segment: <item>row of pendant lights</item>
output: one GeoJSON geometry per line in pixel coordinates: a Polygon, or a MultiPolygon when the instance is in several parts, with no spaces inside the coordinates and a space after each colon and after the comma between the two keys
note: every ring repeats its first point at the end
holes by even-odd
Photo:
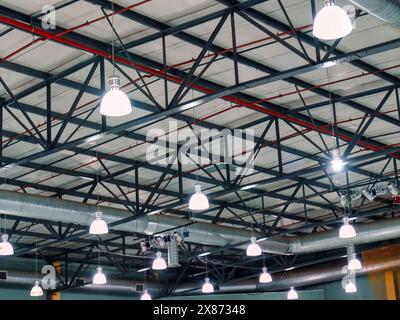
{"type": "MultiPolygon", "coordinates": [[[[345,11],[337,6],[334,0],[324,0],[324,6],[315,17],[313,28],[313,34],[318,38],[324,40],[332,40],[344,37],[350,33],[352,29],[352,25],[350,19],[345,11]]],[[[102,99],[100,107],[100,111],[102,115],[115,117],[128,115],[132,109],[129,98],[120,89],[121,83],[119,77],[114,75],[109,78],[109,90],[102,99]]],[[[207,210],[209,207],[209,202],[207,196],[201,192],[201,185],[197,184],[195,187],[195,193],[189,198],[189,210],[198,211],[207,210]]],[[[95,219],[90,226],[90,233],[99,235],[108,233],[108,228],[106,223],[101,216],[101,212],[98,212],[95,219]]],[[[351,238],[356,236],[354,228],[350,225],[347,217],[343,219],[343,225],[340,229],[339,234],[339,238],[351,238]]],[[[339,151],[334,150],[331,162],[331,166],[334,171],[339,172],[342,170],[345,164],[340,155],[339,151]]],[[[261,248],[257,243],[255,237],[251,237],[250,242],[246,251],[247,256],[258,256],[262,254],[261,248]]],[[[161,257],[161,252],[157,252],[152,265],[153,270],[162,270],[167,268],[166,261],[161,257]]],[[[100,266],[93,280],[93,284],[102,284],[106,282],[106,278],[100,266]]],[[[267,271],[266,267],[263,267],[262,272],[259,279],[260,283],[267,283],[272,281],[271,275],[267,271]]],[[[202,289],[202,293],[210,293],[214,291],[213,287],[208,277],[206,277],[202,289]]],[[[288,299],[296,299],[299,297],[293,287],[288,293],[288,299]]],[[[349,268],[357,268],[361,265],[357,259],[352,259],[349,264],[349,268]]],[[[149,300],[150,296],[146,290],[142,296],[142,300],[149,300]]]]}
{"type": "MultiPolygon", "coordinates": [[[[356,237],[357,234],[355,228],[350,224],[350,220],[347,216],[342,219],[343,223],[339,230],[339,238],[344,239],[348,239],[356,237]]],[[[252,257],[258,256],[262,255],[262,251],[261,248],[257,242],[257,241],[256,237],[252,236],[250,239],[250,243],[247,248],[246,251],[246,255],[252,257]]]]}
{"type": "MultiPolygon", "coordinates": [[[[91,224],[89,230],[89,234],[99,235],[108,233],[108,227],[106,222],[102,219],[102,215],[100,211],[95,213],[95,218],[91,224]]],[[[343,217],[343,224],[339,231],[339,237],[346,239],[356,237],[356,232],[353,226],[351,225],[348,217],[343,217]]],[[[204,202],[208,203],[207,197],[201,193],[201,187],[196,185],[195,193],[190,199],[195,208],[204,208],[204,202]]],[[[254,236],[250,238],[250,243],[246,250],[246,255],[251,257],[260,256],[262,252],[261,248],[258,244],[256,239],[254,236]]],[[[0,248],[0,255],[12,255],[14,252],[12,245],[8,241],[8,235],[3,233],[0,248]]],[[[157,270],[163,270],[167,268],[167,264],[160,251],[158,251],[152,265],[152,269],[157,270]]],[[[106,284],[107,279],[101,267],[99,266],[96,273],[93,278],[93,284],[98,285],[106,284]]],[[[362,268],[360,261],[356,257],[353,253],[349,260],[348,269],[351,270],[358,270],[362,268]]],[[[268,283],[272,281],[271,275],[267,272],[267,268],[263,266],[259,279],[259,283],[268,283]]],[[[214,290],[209,278],[206,276],[202,289],[202,293],[212,293],[214,290]]],[[[37,280],[31,291],[31,296],[40,296],[44,294],[37,280]]],[[[296,296],[293,287],[288,294],[288,299],[292,299],[296,296]]],[[[354,284],[349,282],[346,288],[346,292],[352,292],[354,284]]],[[[148,300],[149,295],[147,291],[142,295],[143,300],[148,300]]]]}
{"type": "MultiPolygon", "coordinates": [[[[201,191],[201,185],[195,185],[195,192],[191,197],[189,203],[189,208],[192,210],[206,210],[209,206],[208,199],[201,191]]],[[[97,211],[95,220],[92,222],[89,233],[94,234],[103,234],[108,232],[107,224],[102,218],[101,213],[97,211]]],[[[350,224],[348,216],[343,219],[343,224],[339,231],[339,238],[352,238],[356,236],[355,228],[350,224]]],[[[262,253],[261,247],[258,245],[256,237],[250,237],[250,243],[246,250],[246,255],[251,257],[260,256],[262,253]]],[[[152,269],[159,271],[167,269],[167,264],[160,251],[158,251],[152,265],[152,269]]],[[[93,280],[93,284],[105,284],[107,279],[99,266],[93,280]]],[[[268,272],[266,267],[263,267],[259,279],[259,283],[267,283],[272,282],[272,277],[268,272]]],[[[362,268],[359,260],[353,255],[349,262],[348,267],[349,270],[357,270],[362,268]]],[[[214,292],[214,287],[207,276],[202,287],[202,292],[206,294],[214,292]]],[[[288,293],[288,299],[297,299],[298,297],[297,293],[292,287],[288,293]]],[[[151,298],[147,290],[146,289],[141,298],[143,300],[150,300],[151,298]]],[[[354,284],[350,282],[348,290],[346,288],[346,292],[351,289],[354,284]]]]}
{"type": "MultiPolygon", "coordinates": [[[[324,0],[324,7],[320,10],[315,18],[313,26],[313,32],[314,36],[322,40],[335,40],[346,36],[351,33],[353,28],[352,23],[346,11],[336,5],[335,0],[324,0]]],[[[126,116],[133,110],[129,99],[125,93],[120,90],[121,85],[121,81],[119,77],[114,75],[109,78],[109,90],[102,98],[100,106],[100,113],[105,116],[117,117],[126,116]]]]}
{"type": "MultiPolygon", "coordinates": [[[[349,224],[349,220],[346,216],[343,220],[343,224],[339,232],[339,236],[342,238],[353,238],[356,234],[354,227],[349,224]]],[[[261,247],[257,244],[255,237],[251,237],[251,241],[246,251],[247,256],[260,256],[262,253],[261,247]]],[[[96,212],[96,218],[92,223],[90,230],[95,233],[99,231],[104,232],[104,223],[108,231],[107,224],[101,219],[101,215],[96,212]],[[100,225],[101,228],[94,228],[100,225]],[[103,223],[98,223],[100,219],[103,223]]],[[[158,251],[152,265],[152,269],[160,271],[166,269],[167,265],[165,259],[162,258],[162,254],[158,251]]],[[[98,267],[96,273],[93,278],[93,285],[103,285],[107,283],[106,275],[103,272],[102,267],[98,267]]],[[[358,270],[362,268],[361,262],[359,261],[354,253],[348,252],[349,259],[348,270],[358,270]]],[[[272,282],[272,277],[268,272],[266,267],[264,266],[259,277],[259,282],[263,284],[272,282]]],[[[214,288],[209,277],[206,277],[202,288],[202,293],[208,294],[214,292],[214,288]]],[[[35,284],[31,291],[31,296],[39,296],[43,295],[43,291],[39,285],[39,281],[35,281],[35,284]]],[[[348,293],[356,292],[357,290],[355,284],[348,280],[345,291],[348,293]]],[[[292,286],[288,293],[287,299],[291,300],[298,299],[298,295],[292,286]]],[[[151,300],[151,296],[146,289],[141,297],[141,300],[151,300]]]]}

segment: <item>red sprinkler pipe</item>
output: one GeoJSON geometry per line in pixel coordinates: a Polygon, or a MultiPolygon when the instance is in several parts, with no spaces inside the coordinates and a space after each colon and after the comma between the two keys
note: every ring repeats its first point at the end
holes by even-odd
{"type": "MultiPolygon", "coordinates": [[[[61,37],[69,33],[87,26],[102,20],[106,18],[106,17],[110,17],[115,15],[120,14],[133,8],[137,7],[153,0],[145,0],[138,3],[133,4],[122,9],[118,10],[106,15],[92,20],[73,27],[69,29],[67,29],[52,36],[52,39],[61,37]]],[[[8,60],[12,57],[26,49],[39,42],[48,40],[51,38],[44,37],[43,38],[39,38],[34,40],[9,54],[3,58],[0,58],[0,63],[1,63],[8,60]]]]}
{"type": "MultiPolygon", "coordinates": [[[[0,15],[0,22],[17,28],[22,30],[72,47],[109,59],[113,58],[109,53],[99,49],[94,48],[76,41],[63,37],[58,38],[49,32],[38,27],[0,15]]],[[[335,136],[333,130],[324,127],[318,126],[306,121],[290,116],[281,113],[231,96],[224,96],[222,98],[228,101],[268,115],[276,117],[325,134],[335,136]]],[[[133,67],[141,71],[157,76],[161,78],[165,77],[168,80],[179,84],[183,81],[178,77],[167,74],[161,70],[159,70],[136,63],[131,63],[128,59],[117,56],[113,56],[115,61],[122,64],[133,67]]],[[[379,151],[381,148],[366,142],[358,141],[356,144],[372,151],[379,151]]],[[[215,93],[215,91],[204,86],[193,84],[192,88],[207,94],[215,93]]],[[[352,141],[352,136],[348,136],[344,134],[338,134],[338,138],[348,142],[352,141]]],[[[390,155],[400,160],[400,156],[392,153],[390,155]]]]}

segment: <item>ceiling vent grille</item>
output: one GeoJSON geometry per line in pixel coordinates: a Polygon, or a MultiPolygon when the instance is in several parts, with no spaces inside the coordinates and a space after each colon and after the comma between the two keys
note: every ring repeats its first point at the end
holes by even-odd
{"type": "Polygon", "coordinates": [[[0,280],[7,280],[8,272],[6,271],[0,271],[0,280]]]}

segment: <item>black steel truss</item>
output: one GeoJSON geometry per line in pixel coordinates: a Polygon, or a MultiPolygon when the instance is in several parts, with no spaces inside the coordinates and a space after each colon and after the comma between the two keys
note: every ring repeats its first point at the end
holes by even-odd
{"type": "MultiPolygon", "coordinates": [[[[332,182],[333,174],[328,173],[329,151],[324,138],[333,135],[346,150],[344,154],[348,161],[347,171],[359,174],[372,181],[388,179],[388,163],[394,163],[389,178],[398,181],[399,146],[386,146],[365,133],[376,118],[398,128],[400,124],[399,79],[362,61],[364,57],[399,48],[399,39],[350,52],[343,52],[338,49],[339,41],[330,46],[315,39],[306,32],[296,30],[282,0],[277,0],[288,24],[276,20],[250,7],[266,0],[233,1],[215,0],[227,8],[173,27],[131,10],[121,13],[125,18],[157,30],[152,34],[125,44],[104,11],[124,9],[108,0],[84,0],[89,3],[100,6],[119,41],[115,49],[118,57],[125,57],[130,62],[127,66],[136,73],[140,81],[134,80],[119,61],[116,67],[135,88],[132,92],[139,92],[150,100],[151,105],[133,99],[133,105],[151,114],[112,127],[108,125],[105,118],[99,123],[90,119],[97,109],[98,104],[83,112],[76,112],[84,94],[101,97],[105,89],[105,56],[94,56],[69,68],[58,74],[50,74],[8,61],[0,61],[1,68],[42,80],[25,90],[14,93],[2,78],[0,82],[8,94],[1,99],[0,129],[3,139],[0,150],[1,166],[28,168],[28,172],[7,179],[7,184],[27,192],[32,188],[58,197],[71,196],[84,202],[99,201],[123,206],[132,212],[132,219],[155,210],[190,217],[190,212],[184,208],[190,193],[184,191],[185,182],[198,180],[210,186],[208,192],[212,207],[196,216],[212,223],[233,223],[242,228],[256,227],[267,234],[297,233],[312,227],[328,228],[339,221],[342,210],[339,205],[329,200],[326,195],[350,186],[337,186],[332,182]],[[145,125],[169,118],[205,128],[223,130],[228,128],[182,114],[183,112],[219,98],[267,115],[243,126],[249,128],[262,124],[266,127],[258,138],[252,156],[255,162],[261,152],[267,148],[275,149],[279,164],[269,169],[255,164],[255,181],[245,183],[243,178],[231,179],[233,169],[227,164],[223,170],[212,164],[218,175],[209,174],[208,168],[197,165],[197,170],[205,175],[173,169],[171,165],[165,166],[150,164],[140,160],[102,153],[96,149],[121,137],[136,141],[146,142],[146,137],[136,131],[145,125]],[[271,37],[276,45],[281,45],[304,60],[305,65],[289,70],[278,70],[245,57],[237,48],[236,20],[238,16],[271,37]],[[349,63],[391,84],[344,97],[297,78],[304,73],[342,63],[349,63]],[[282,80],[294,85],[302,102],[298,107],[289,109],[240,92],[244,90],[282,80]],[[352,132],[335,123],[328,131],[329,124],[313,118],[312,111],[332,105],[347,106],[365,115],[357,131],[352,132]],[[50,163],[39,165],[36,161],[64,150],[70,151],[75,155],[96,157],[104,173],[97,175],[56,165],[72,155],[50,163]],[[168,49],[165,43],[166,37],[175,37],[202,50],[187,70],[168,67],[168,49]],[[234,68],[234,84],[228,87],[206,80],[204,76],[213,63],[221,59],[232,61],[234,68]],[[52,110],[52,84],[62,85],[78,92],[67,113],[61,114],[52,110]],[[29,175],[37,171],[77,178],[77,185],[69,189],[29,181],[29,175]],[[298,134],[320,151],[313,154],[288,146],[282,141],[280,127],[285,122],[298,134]],[[163,50],[162,62],[149,60],[134,53],[135,47],[158,39],[163,50]],[[163,81],[165,101],[163,107],[154,97],[151,91],[152,82],[147,81],[140,66],[158,71],[155,81],[163,81]],[[7,149],[20,142],[41,146],[41,150],[20,159],[7,156],[7,149]],[[283,152],[311,161],[312,167],[288,173],[282,157],[283,152]],[[191,27],[220,19],[207,41],[185,32],[191,27]],[[231,22],[232,50],[227,50],[213,43],[228,18],[231,22]],[[22,103],[22,99],[40,90],[46,90],[46,109],[22,103]],[[263,72],[265,76],[245,82],[240,81],[240,65],[251,67],[263,72]],[[314,208],[326,209],[336,218],[328,222],[308,218],[306,214],[314,208]],[[379,112],[393,93],[396,97],[399,118],[379,112]],[[358,103],[355,99],[383,93],[383,100],[374,109],[358,103]],[[25,132],[22,134],[3,129],[4,114],[10,115],[25,132]],[[149,186],[141,183],[142,169],[160,173],[158,182],[149,186]],[[321,102],[307,105],[300,93],[300,88],[309,90],[322,98],[321,102]],[[292,231],[276,227],[282,217],[297,221],[302,225],[292,231]],[[69,75],[84,68],[90,68],[86,78],[82,83],[67,79],[69,75]],[[388,161],[379,175],[362,168],[378,161],[388,161]],[[31,115],[46,116],[46,127],[40,127],[33,122],[31,115]],[[307,137],[307,130],[317,131],[324,147],[307,137]],[[188,100],[183,98],[192,90],[202,92],[201,88],[207,88],[199,98],[188,100]],[[99,88],[89,84],[98,67],[101,73],[99,88]],[[275,28],[296,39],[296,45],[275,34],[275,28]],[[287,212],[292,203],[304,204],[304,209],[299,212],[287,212]],[[169,182],[176,177],[179,181],[179,192],[168,189],[169,182]],[[356,145],[373,152],[360,155],[351,154],[356,145]],[[286,182],[285,186],[271,191],[264,188],[275,182],[286,182]],[[169,82],[179,83],[178,90],[169,98],[169,82]],[[105,159],[125,167],[116,171],[108,168],[105,159]],[[271,141],[264,137],[273,124],[276,138],[271,141]],[[264,197],[279,200],[279,205],[264,205],[264,197]],[[95,194],[99,184],[108,191],[111,196],[95,194]],[[78,133],[80,128],[91,129],[93,133],[83,136],[78,133]],[[128,182],[120,177],[134,172],[134,180],[128,182]],[[207,63],[201,62],[208,51],[214,54],[207,63]],[[315,48],[315,62],[305,45],[315,48]],[[262,208],[252,205],[255,199],[262,199],[262,208]],[[217,198],[233,195],[235,200],[224,201],[217,198]],[[75,129],[69,135],[65,135],[66,128],[73,125],[75,129]],[[176,200],[165,205],[161,197],[176,200]],[[229,218],[222,217],[223,212],[231,214],[229,218]],[[330,180],[329,184],[323,181],[327,176],[330,180]],[[117,187],[118,195],[110,187],[117,187]],[[140,195],[145,197],[146,201],[140,201],[140,195]],[[305,186],[311,192],[306,195],[305,186]],[[289,189],[290,196],[283,194],[289,189]]],[[[72,287],[85,265],[95,256],[93,249],[99,245],[97,240],[86,239],[87,229],[81,226],[59,225],[54,222],[16,218],[8,231],[11,237],[29,236],[39,239],[37,244],[18,247],[17,254],[28,256],[33,248],[48,250],[53,258],[63,258],[68,264],[69,249],[59,250],[53,246],[63,240],[81,244],[82,248],[71,250],[84,253],[83,261],[74,275],[65,277],[65,288],[72,287]],[[20,222],[40,224],[46,229],[46,233],[31,232],[30,227],[19,229],[20,222]]],[[[113,230],[111,225],[111,234],[116,236],[102,243],[109,263],[122,273],[133,270],[114,257],[112,253],[124,252],[131,247],[125,240],[128,235],[113,230]]],[[[110,45],[87,37],[77,32],[70,32],[64,37],[105,52],[112,52],[110,45]]],[[[40,20],[0,5],[0,15],[40,27],[40,20]]],[[[172,294],[197,258],[198,252],[206,251],[199,245],[186,256],[184,271],[166,292],[172,294]]],[[[398,211],[384,204],[376,211],[363,213],[361,205],[350,213],[358,216],[373,217],[391,212],[394,216],[398,211]]],[[[211,272],[222,281],[235,276],[238,267],[218,267],[216,262],[211,272]]],[[[222,248],[222,252],[231,251],[230,259],[238,263],[238,251],[233,247],[222,248]]],[[[351,182],[352,187],[365,185],[365,181],[351,182]]],[[[0,37],[15,31],[9,27],[0,37]]],[[[366,15],[357,11],[357,19],[366,15]]],[[[58,26],[55,33],[66,31],[58,26]]],[[[282,266],[292,265],[294,261],[289,261],[282,266]]],[[[223,252],[218,258],[227,259],[223,252]]],[[[77,2],[71,0],[66,6],[77,2]]]]}

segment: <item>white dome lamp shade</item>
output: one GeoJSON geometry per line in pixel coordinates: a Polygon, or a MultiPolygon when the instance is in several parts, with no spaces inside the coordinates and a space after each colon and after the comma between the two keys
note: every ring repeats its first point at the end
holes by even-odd
{"type": "Polygon", "coordinates": [[[43,296],[43,291],[39,284],[39,281],[37,280],[35,280],[34,286],[32,288],[30,292],[30,296],[32,297],[36,297],[43,296]]]}
{"type": "Polygon", "coordinates": [[[161,253],[162,252],[158,252],[160,251],[156,252],[156,257],[153,262],[152,267],[153,270],[163,270],[167,268],[167,265],[165,259],[162,258],[161,253]]]}
{"type": "Polygon", "coordinates": [[[0,256],[9,256],[14,254],[14,250],[11,244],[8,240],[8,236],[7,234],[3,234],[1,237],[2,241],[0,243],[0,256]]]}
{"type": "Polygon", "coordinates": [[[201,189],[201,185],[195,185],[195,193],[190,197],[189,204],[189,209],[193,211],[198,211],[205,210],[209,208],[209,202],[207,196],[202,193],[201,189]]]}
{"type": "Polygon", "coordinates": [[[97,271],[93,278],[93,281],[92,281],[94,285],[103,285],[107,283],[107,280],[105,275],[102,270],[102,267],[98,267],[97,270],[97,271]]]}
{"type": "Polygon", "coordinates": [[[97,211],[95,215],[97,215],[96,216],[95,220],[91,223],[89,231],[90,234],[96,235],[107,234],[108,232],[108,228],[107,224],[102,218],[102,213],[99,211],[97,211]]]}
{"type": "Polygon", "coordinates": [[[355,293],[357,292],[357,288],[355,284],[350,280],[347,280],[347,283],[345,288],[345,292],[348,293],[355,293]]]}
{"type": "Polygon", "coordinates": [[[210,278],[206,277],[205,280],[205,281],[202,287],[202,293],[203,293],[207,294],[212,293],[214,292],[214,288],[210,281],[210,278]]]}
{"type": "Polygon", "coordinates": [[[360,270],[362,269],[362,265],[360,261],[356,256],[355,254],[353,255],[352,255],[350,260],[349,261],[348,266],[348,270],[360,270]]]}
{"type": "Polygon", "coordinates": [[[140,300],[152,300],[152,299],[149,293],[148,294],[148,290],[144,290],[144,292],[141,297],[140,300]]]}
{"type": "Polygon", "coordinates": [[[287,299],[290,300],[296,300],[298,299],[298,295],[294,288],[295,287],[291,287],[287,295],[287,299]]]}
{"type": "Polygon", "coordinates": [[[252,256],[250,257],[259,256],[263,253],[262,252],[260,246],[257,244],[255,236],[250,238],[250,243],[247,248],[246,253],[247,256],[252,256]]]}
{"type": "Polygon", "coordinates": [[[263,283],[263,284],[267,283],[271,283],[272,282],[272,278],[270,274],[268,272],[266,267],[263,267],[262,269],[262,273],[260,275],[259,279],[259,283],[263,283]]]}
{"type": "Polygon", "coordinates": [[[345,10],[341,8],[336,5],[335,0],[324,0],[324,6],[318,13],[315,18],[313,26],[313,32],[314,36],[322,40],[335,40],[346,36],[351,33],[353,28],[352,23],[348,15],[345,10]]]}
{"type": "Polygon", "coordinates": [[[348,217],[344,217],[343,220],[343,224],[340,229],[339,232],[339,238],[345,239],[352,238],[356,237],[356,232],[354,228],[350,223],[349,225],[349,219],[348,217]]]}
{"type": "Polygon", "coordinates": [[[100,113],[105,116],[116,117],[124,116],[129,114],[132,110],[131,104],[129,99],[127,95],[122,91],[120,89],[121,82],[119,77],[114,75],[109,78],[109,90],[103,97],[101,101],[100,108],[100,113]]]}

